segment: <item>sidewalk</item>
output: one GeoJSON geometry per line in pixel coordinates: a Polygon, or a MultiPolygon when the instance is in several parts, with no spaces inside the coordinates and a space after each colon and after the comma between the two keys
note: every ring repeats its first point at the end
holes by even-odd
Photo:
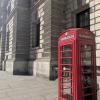
{"type": "MultiPolygon", "coordinates": [[[[58,100],[57,97],[57,80],[55,81],[50,81],[46,79],[37,77],[29,76],[15,76],[8,74],[6,73],[8,72],[4,72],[0,71],[0,100],[58,100]]],[[[100,100],[100,92],[98,92],[98,100],[100,100]]]]}
{"type": "Polygon", "coordinates": [[[50,81],[46,79],[33,77],[34,76],[16,76],[10,75],[5,72],[0,71],[0,100],[57,100],[57,81],[50,81]]]}

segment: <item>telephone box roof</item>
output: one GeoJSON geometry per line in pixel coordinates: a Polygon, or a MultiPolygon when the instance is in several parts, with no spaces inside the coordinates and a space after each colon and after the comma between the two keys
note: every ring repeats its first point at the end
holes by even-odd
{"type": "Polygon", "coordinates": [[[85,37],[85,35],[94,37],[91,39],[94,39],[95,35],[94,33],[87,29],[81,28],[71,28],[64,31],[64,32],[60,34],[58,38],[60,39],[61,38],[65,37],[65,36],[74,34],[76,38],[77,37],[80,35],[84,35],[85,37]]]}

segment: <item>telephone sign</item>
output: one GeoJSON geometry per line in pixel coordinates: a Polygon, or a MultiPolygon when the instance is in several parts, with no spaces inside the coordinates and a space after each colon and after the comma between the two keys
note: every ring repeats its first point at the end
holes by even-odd
{"type": "Polygon", "coordinates": [[[71,29],[67,30],[59,36],[58,43],[58,99],[61,100],[97,100],[97,87],[96,70],[96,58],[95,41],[95,35],[90,31],[86,29],[78,28],[73,28],[75,29],[71,29]]]}

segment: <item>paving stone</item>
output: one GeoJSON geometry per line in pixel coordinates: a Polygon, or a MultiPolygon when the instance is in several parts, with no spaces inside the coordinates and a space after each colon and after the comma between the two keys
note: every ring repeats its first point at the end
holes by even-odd
{"type": "MultiPolygon", "coordinates": [[[[57,80],[55,81],[50,81],[46,79],[32,76],[15,76],[11,75],[6,72],[0,71],[0,100],[58,100],[57,93],[57,80]]],[[[100,100],[100,91],[98,91],[98,100],[100,100]]]]}
{"type": "Polygon", "coordinates": [[[6,72],[0,71],[0,85],[3,87],[0,87],[0,100],[1,100],[2,97],[2,100],[57,100],[57,81],[54,81],[52,82],[46,79],[42,78],[35,77],[31,76],[15,76],[11,75],[6,72]]]}

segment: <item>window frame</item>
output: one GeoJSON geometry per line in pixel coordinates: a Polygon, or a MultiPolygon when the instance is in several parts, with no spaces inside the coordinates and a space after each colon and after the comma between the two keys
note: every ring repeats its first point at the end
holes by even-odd
{"type": "Polygon", "coordinates": [[[90,8],[84,10],[82,11],[77,13],[76,16],[76,27],[81,28],[85,28],[90,30],[90,8]],[[88,14],[88,17],[87,17],[86,18],[86,14],[88,14]],[[83,23],[79,21],[82,20],[83,22],[83,23]],[[88,18],[88,20],[86,19],[88,18]],[[82,19],[82,17],[83,17],[83,18],[82,19]],[[87,23],[88,23],[88,24],[87,25],[87,23]]]}

